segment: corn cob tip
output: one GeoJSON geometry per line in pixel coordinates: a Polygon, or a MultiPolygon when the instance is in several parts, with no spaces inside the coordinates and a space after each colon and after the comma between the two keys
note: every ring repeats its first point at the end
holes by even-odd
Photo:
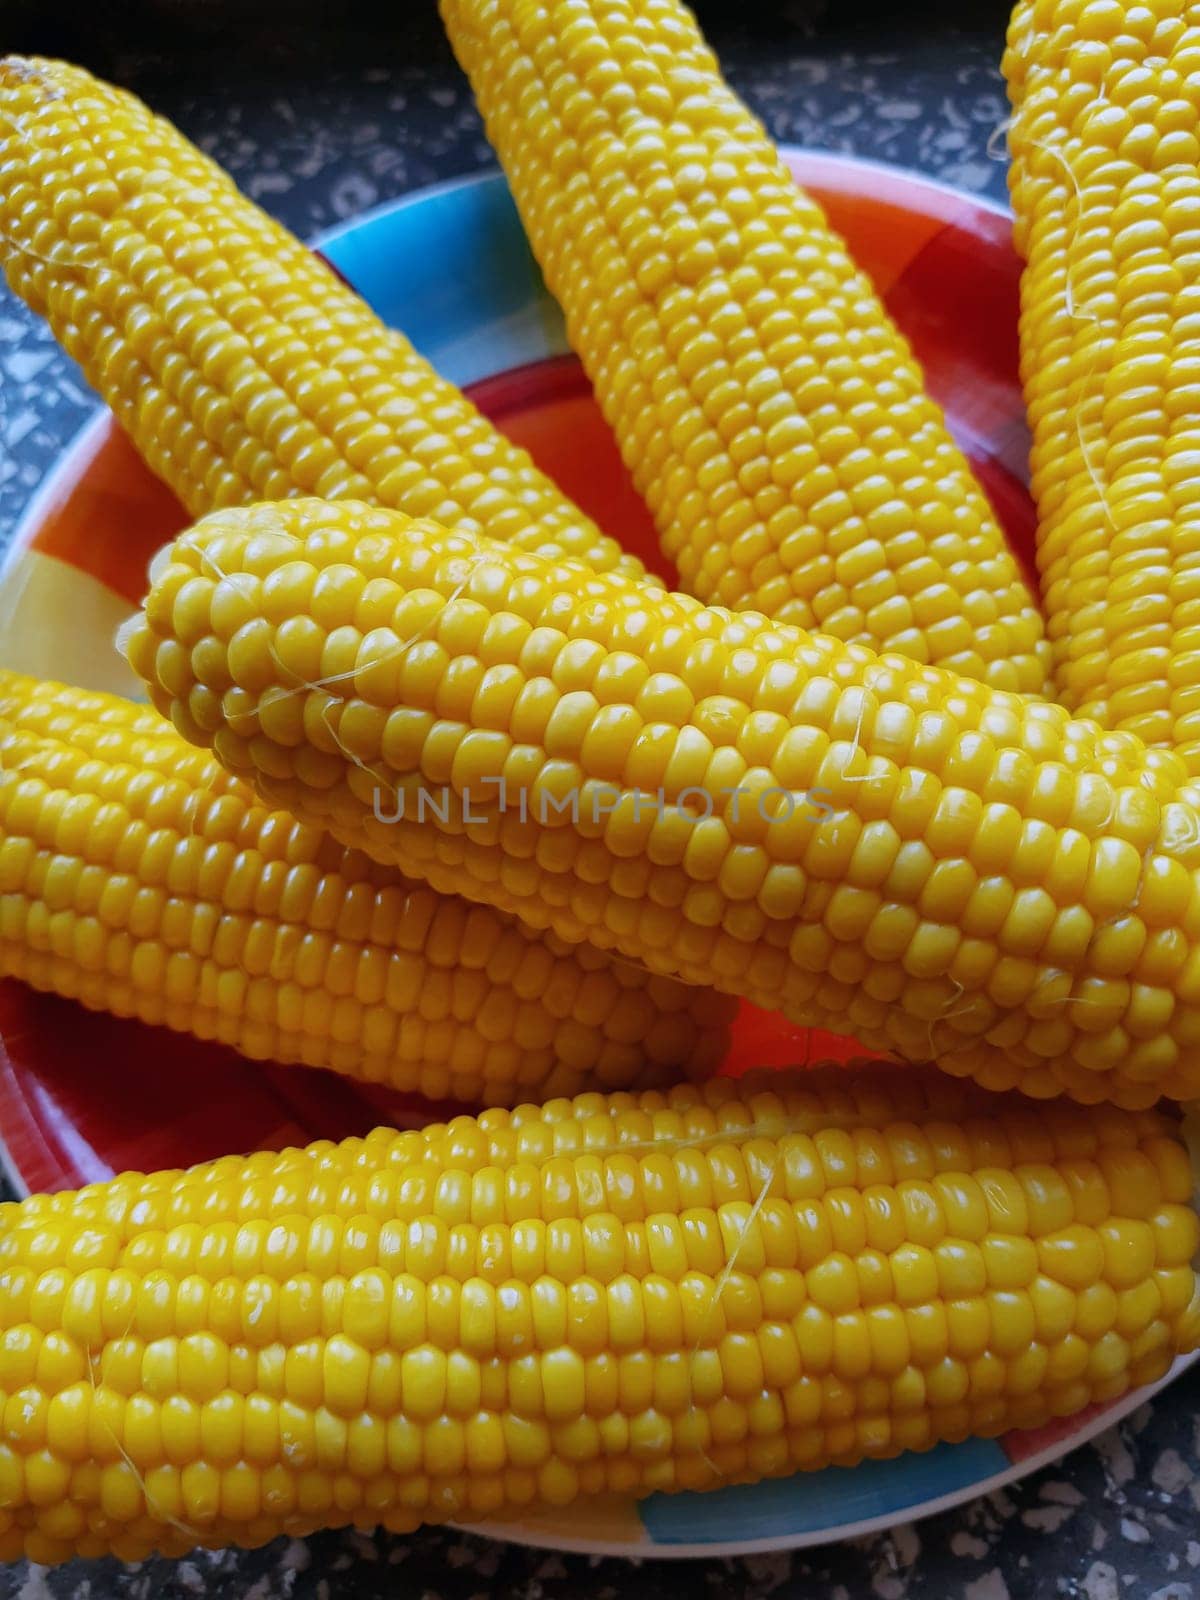
{"type": "Polygon", "coordinates": [[[13,292],[48,322],[150,466],[194,516],[227,505],[309,494],[390,504],[528,546],[574,555],[659,585],[539,470],[529,454],[499,431],[313,252],[239,192],[226,173],[134,95],[66,63],[16,56],[0,74],[0,137],[5,169],[0,187],[0,260],[13,292]]]}
{"type": "Polygon", "coordinates": [[[1139,1106],[1200,1093],[1199,810],[1179,759],[1046,704],[764,619],[527,554],[478,536],[362,506],[291,502],[217,513],[181,536],[127,643],[130,665],[180,731],[281,805],[414,876],[690,982],[719,988],[806,1023],[854,1035],[866,1048],[974,1076],[988,1088],[1139,1106]]]}

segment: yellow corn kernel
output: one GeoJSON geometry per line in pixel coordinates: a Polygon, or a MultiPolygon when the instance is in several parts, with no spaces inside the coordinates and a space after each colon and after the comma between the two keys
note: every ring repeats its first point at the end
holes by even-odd
{"type": "Polygon", "coordinates": [[[127,1560],[202,1545],[249,1544],[347,1522],[398,1529],[586,1494],[708,1488],[1034,1424],[1156,1378],[1200,1337],[1200,1290],[1192,1264],[1200,1239],[1182,1130],[1169,1113],[1028,1106],[928,1072],[897,1073],[860,1063],[641,1093],[587,1094],[451,1122],[151,1176],[131,1174],[79,1191],[0,1206],[0,1323],[8,1402],[0,1464],[10,1554],[52,1561],[113,1551],[127,1560]],[[234,1305],[325,1303],[318,1324],[282,1317],[271,1338],[249,1344],[215,1312],[217,1288],[234,1305]],[[479,1179],[507,1197],[495,1222],[463,1232],[463,1198],[479,1179]],[[63,1314],[33,1331],[18,1284],[30,1276],[63,1314]],[[109,1329],[83,1326],[67,1307],[110,1300],[130,1307],[109,1329]],[[391,1196],[383,1223],[364,1225],[383,1188],[391,1196]],[[213,1290],[205,1309],[187,1310],[194,1283],[213,1290]],[[990,1210],[991,1190],[1005,1171],[1012,1183],[990,1210]]]}
{"type": "MultiPolygon", "coordinates": [[[[537,1094],[573,1092],[588,1083],[609,1087],[713,1067],[724,1051],[732,1003],[527,929],[498,913],[412,882],[279,811],[267,810],[211,757],[188,745],[153,711],[113,697],[0,672],[0,971],[89,1006],[227,1042],[252,1057],[322,1066],[427,1095],[505,1104],[537,1094]]],[[[351,1300],[362,1320],[381,1317],[359,1283],[351,1300]]],[[[68,1303],[82,1330],[100,1319],[82,1298],[68,1303]]],[[[116,1260],[79,1261],[78,1266],[112,1267],[116,1260]]]]}
{"type": "Polygon", "coordinates": [[[762,126],[728,87],[689,10],[678,0],[611,0],[584,10],[567,0],[533,8],[513,0],[442,0],[441,10],[455,51],[468,76],[548,284],[565,309],[567,329],[686,590],[713,604],[751,608],[791,624],[903,654],[1009,690],[1041,693],[1051,663],[1037,607],[905,341],[813,200],[798,189],[762,126]]]}
{"type": "Polygon", "coordinates": [[[179,729],[278,804],[408,873],[693,983],[713,986],[916,1062],[929,1060],[991,1088],[1136,1106],[1200,1094],[1200,966],[1194,908],[1200,905],[1200,816],[1179,759],[1049,705],[767,620],[667,594],[367,507],[296,501],[213,514],[159,556],[145,609],[125,638],[130,663],[179,729]],[[360,638],[339,681],[299,691],[284,671],[236,682],[236,644],[241,632],[312,620],[309,575],[355,569],[359,588],[397,620],[360,638]],[[484,662],[509,669],[508,712],[489,716],[477,698],[462,721],[439,714],[443,685],[484,662]],[[589,729],[618,706],[642,721],[617,780],[594,769],[589,729]],[[259,708],[285,689],[303,702],[301,743],[273,739],[263,728],[259,708]],[[410,611],[432,605],[437,637],[412,637],[410,611]],[[398,703],[375,687],[379,660],[393,666],[398,703]],[[273,584],[271,621],[242,575],[273,584]],[[345,747],[339,730],[381,724],[380,736],[345,747]],[[224,640],[222,619],[236,589],[244,621],[224,640]],[[394,718],[412,719],[394,756],[387,730],[394,718]],[[747,728],[755,765],[735,765],[747,728]],[[204,642],[179,672],[182,639],[204,642]],[[1144,885],[1162,880],[1172,888],[1143,902],[1144,885]]]}
{"type": "Polygon", "coordinates": [[[1058,695],[1072,711],[1177,750],[1193,774],[1200,773],[1200,656],[1195,569],[1200,533],[1197,310],[1200,282],[1194,216],[1200,201],[1200,121],[1189,88],[1200,59],[1200,22],[1191,8],[1175,3],[1145,10],[1124,0],[1073,0],[1044,4],[1022,0],[1013,13],[1004,65],[1013,110],[1009,134],[1016,245],[1025,262],[1021,291],[1021,367],[1032,436],[1032,486],[1039,510],[1038,555],[1058,695]]]}
{"type": "Polygon", "coordinates": [[[62,62],[12,57],[0,62],[0,259],[13,292],[46,319],[152,467],[194,515],[225,505],[306,494],[367,500],[472,527],[526,548],[582,557],[598,567],[645,576],[640,563],[604,534],[397,331],[387,327],[320,259],[241,194],[224,172],[132,95],[62,62]]]}

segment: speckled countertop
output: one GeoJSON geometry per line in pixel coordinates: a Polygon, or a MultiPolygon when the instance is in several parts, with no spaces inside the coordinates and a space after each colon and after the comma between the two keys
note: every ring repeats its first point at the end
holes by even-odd
{"type": "MultiPolygon", "coordinates": [[[[827,1600],[999,1600],[1072,1595],[1094,1600],[1200,1600],[1200,1372],[1198,1366],[1124,1423],[1050,1469],[952,1512],[884,1534],[811,1552],[661,1566],[547,1554],[442,1530],[404,1538],[347,1533],[130,1569],[106,1564],[0,1570],[0,1600],[222,1597],[232,1600],[368,1600],[402,1593],[416,1600],[637,1600],[669,1586],[679,1600],[756,1600],[769,1596],[827,1600]]],[[[228,12],[218,0],[142,0],[62,8],[3,0],[7,44],[72,56],[138,90],[226,166],[250,194],[303,235],[413,188],[490,164],[480,125],[436,25],[431,0],[393,8],[390,31],[376,29],[367,0],[253,0],[228,12]]],[[[782,4],[745,0],[735,6],[701,5],[702,16],[732,78],[781,139],[914,167],[982,194],[1004,196],[1004,165],[989,157],[988,143],[1005,114],[998,62],[1004,17],[997,5],[782,4]],[[947,20],[968,10],[976,19],[965,27],[947,20]]],[[[94,405],[87,389],[44,330],[0,290],[0,551],[31,492],[94,405]]]]}

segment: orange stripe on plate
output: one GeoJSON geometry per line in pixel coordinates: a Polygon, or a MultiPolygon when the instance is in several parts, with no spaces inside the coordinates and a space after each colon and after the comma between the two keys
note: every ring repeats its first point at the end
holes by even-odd
{"type": "MultiPolygon", "coordinates": [[[[890,181],[902,190],[900,182],[872,173],[871,193],[864,196],[861,173],[856,177],[855,169],[809,157],[799,159],[785,154],[785,160],[801,185],[818,201],[835,231],[845,240],[857,265],[869,274],[879,294],[884,296],[910,263],[945,224],[946,218],[912,206],[912,196],[899,192],[894,200],[887,196],[890,181]]],[[[965,202],[958,202],[966,212],[971,208],[965,202]]]]}
{"type": "Polygon", "coordinates": [[[477,381],[465,389],[470,399],[507,437],[528,451],[539,468],[604,530],[674,588],[678,582],[674,566],[662,553],[650,514],[635,488],[576,356],[553,357],[477,381]]]}
{"type": "Polygon", "coordinates": [[[150,472],[118,425],[110,418],[106,429],[97,430],[94,450],[89,459],[73,462],[77,475],[62,499],[52,505],[33,538],[32,547],[79,568],[136,605],[145,593],[147,565],[158,548],[188,524],[188,516],[170,491],[150,472]]]}
{"type": "Polygon", "coordinates": [[[1014,1465],[1061,1443],[1065,1448],[1073,1436],[1112,1406],[1112,1401],[1104,1404],[1094,1404],[1067,1417],[1057,1418],[1040,1428],[1011,1431],[1002,1436],[1001,1443],[1005,1453],[1014,1465]]]}

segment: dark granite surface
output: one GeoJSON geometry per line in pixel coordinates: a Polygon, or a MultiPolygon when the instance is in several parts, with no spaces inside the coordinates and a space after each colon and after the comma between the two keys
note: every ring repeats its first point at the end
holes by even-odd
{"type": "MultiPolygon", "coordinates": [[[[764,1600],[768,1596],[829,1600],[1022,1600],[1026,1597],[1083,1596],[1088,1600],[1200,1600],[1200,1369],[1195,1369],[1113,1431],[1020,1484],[933,1519],[825,1550],[661,1567],[529,1551],[443,1530],[408,1538],[338,1534],[133,1569],[79,1564],[54,1572],[22,1567],[0,1571],[0,1600],[227,1597],[231,1600],[366,1600],[402,1594],[417,1600],[639,1600],[669,1585],[679,1600],[764,1600]]],[[[396,6],[387,31],[374,24],[368,0],[247,0],[239,8],[211,0],[117,0],[90,5],[0,0],[0,45],[70,55],[138,90],[228,167],[250,194],[303,235],[412,188],[487,165],[491,159],[467,93],[438,31],[431,0],[396,6]]],[[[700,7],[732,78],[781,139],[911,166],[975,191],[1003,198],[1004,169],[987,148],[1005,113],[997,68],[1005,15],[996,5],[775,4],[700,7]]],[[[82,382],[43,329],[0,289],[0,550],[29,495],[94,405],[82,382]]]]}

